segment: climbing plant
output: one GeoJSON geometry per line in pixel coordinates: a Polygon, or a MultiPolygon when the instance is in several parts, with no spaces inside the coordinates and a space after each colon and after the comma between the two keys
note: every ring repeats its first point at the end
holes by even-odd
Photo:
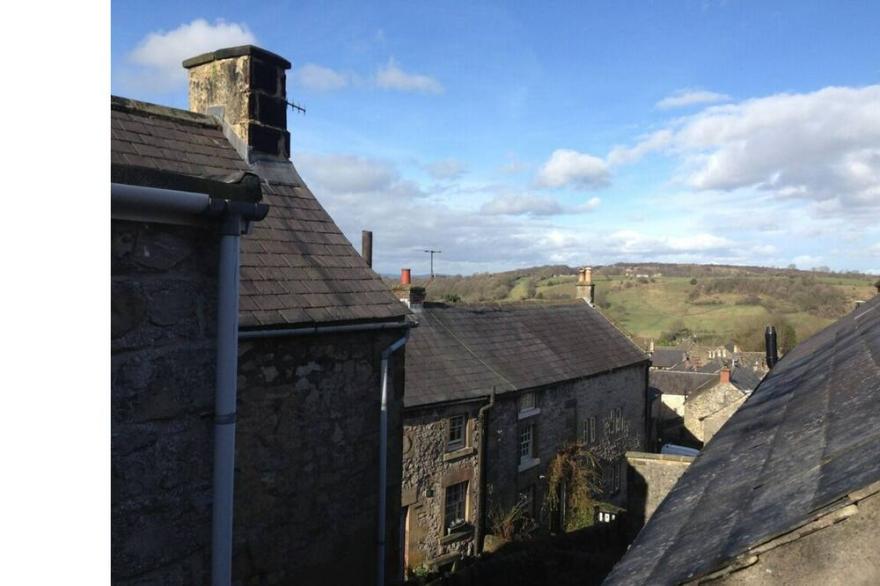
{"type": "Polygon", "coordinates": [[[549,464],[546,477],[547,487],[545,494],[545,506],[552,514],[556,514],[564,503],[565,516],[563,529],[568,532],[592,524],[593,512],[596,501],[595,496],[601,493],[601,478],[595,455],[581,443],[571,443],[560,450],[549,464]],[[560,496],[564,496],[565,502],[561,502],[560,496]]]}

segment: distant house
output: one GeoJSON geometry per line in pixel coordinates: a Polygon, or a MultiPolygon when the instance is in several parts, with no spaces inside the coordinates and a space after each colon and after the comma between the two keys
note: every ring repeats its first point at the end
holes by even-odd
{"type": "Polygon", "coordinates": [[[674,369],[686,363],[688,359],[688,355],[687,351],[677,347],[672,348],[662,347],[654,347],[653,341],[649,350],[651,357],[651,364],[652,368],[669,369],[674,369]]]}
{"type": "Polygon", "coordinates": [[[111,466],[112,576],[114,584],[205,584],[213,574],[216,583],[258,584],[297,583],[355,584],[394,581],[399,568],[400,474],[404,369],[401,349],[409,326],[406,307],[397,301],[349,243],[289,162],[290,137],[286,128],[285,59],[256,47],[240,46],[187,59],[192,112],[114,97],[111,101],[112,225],[112,307],[111,466]]]}
{"type": "Polygon", "coordinates": [[[791,350],[780,360],[684,473],[604,583],[609,585],[703,583],[734,584],[880,584],[880,559],[877,555],[880,511],[880,365],[880,295],[791,350]]]}
{"type": "Polygon", "coordinates": [[[566,523],[564,510],[552,514],[545,506],[547,466],[561,448],[572,442],[583,442],[599,457],[604,479],[603,500],[626,507],[625,451],[645,449],[647,356],[584,299],[560,304],[479,306],[423,304],[424,290],[404,284],[394,290],[416,313],[419,324],[408,343],[404,427],[403,502],[406,563],[411,569],[424,565],[441,567],[466,554],[480,552],[482,538],[491,531],[490,511],[507,512],[518,503],[545,528],[558,529],[566,523]]]}
{"type": "Polygon", "coordinates": [[[713,363],[706,367],[707,372],[700,370],[671,370],[651,369],[650,374],[650,387],[660,398],[657,428],[660,443],[672,442],[699,448],[705,444],[759,383],[761,378],[751,369],[719,367],[716,371],[713,363]]]}

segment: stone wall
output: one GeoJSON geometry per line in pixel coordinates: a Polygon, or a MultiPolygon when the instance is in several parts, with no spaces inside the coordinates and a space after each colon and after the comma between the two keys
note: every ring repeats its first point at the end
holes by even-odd
{"type": "MultiPolygon", "coordinates": [[[[232,575],[241,583],[361,584],[376,580],[378,493],[378,452],[381,352],[403,334],[391,331],[247,340],[240,342],[235,517],[235,552],[232,575]]],[[[387,576],[394,579],[400,568],[402,417],[404,351],[398,351],[393,358],[393,391],[389,399],[389,432],[387,514],[387,576]]]]}
{"type": "Polygon", "coordinates": [[[675,455],[638,452],[627,452],[626,457],[628,465],[628,484],[630,488],[628,495],[628,515],[633,533],[637,532],[650,518],[656,509],[692,462],[694,457],[675,455]]]}
{"type": "Polygon", "coordinates": [[[685,427],[690,434],[704,445],[738,408],[746,398],[745,394],[730,383],[720,383],[689,397],[685,404],[685,414],[684,421],[685,427]]]}
{"type": "Polygon", "coordinates": [[[406,411],[404,418],[403,491],[402,505],[407,508],[406,534],[407,538],[407,566],[413,569],[458,554],[475,554],[473,540],[474,530],[479,518],[479,453],[481,433],[478,417],[479,407],[487,401],[481,401],[449,406],[434,406],[406,411]],[[462,531],[450,535],[445,531],[444,520],[445,488],[449,485],[468,480],[466,520],[469,526],[462,531]],[[449,418],[461,415],[466,417],[466,435],[463,448],[448,450],[449,418]]]}
{"type": "MultiPolygon", "coordinates": [[[[214,230],[113,221],[112,228],[112,359],[111,363],[112,577],[114,584],[200,584],[209,583],[215,365],[216,275],[219,241],[214,230]]],[[[337,584],[372,583],[376,575],[378,495],[378,442],[381,352],[403,333],[389,332],[244,341],[240,342],[235,495],[233,576],[236,584],[318,583],[337,584]]],[[[400,504],[404,351],[394,354],[390,401],[387,514],[387,575],[394,579],[400,566],[400,504]]]]}
{"type": "MultiPolygon", "coordinates": [[[[487,457],[487,532],[492,532],[492,512],[502,513],[514,505],[523,491],[534,486],[533,512],[546,528],[550,517],[543,506],[546,468],[559,449],[571,442],[580,440],[584,422],[590,417],[596,418],[596,440],[590,447],[605,467],[617,466],[620,474],[619,492],[603,495],[602,500],[626,507],[626,475],[623,456],[628,449],[644,449],[646,374],[647,364],[642,364],[594,377],[559,384],[536,391],[537,408],[524,417],[520,414],[517,392],[499,395],[494,406],[488,411],[489,431],[487,457]],[[536,463],[520,470],[518,443],[519,427],[531,423],[535,425],[536,463]],[[610,428],[611,410],[620,408],[623,423],[619,432],[610,428]]],[[[408,508],[408,566],[414,569],[423,564],[435,566],[461,554],[473,552],[472,531],[447,537],[442,534],[446,486],[465,479],[469,481],[468,521],[475,526],[479,517],[479,464],[481,443],[478,412],[487,399],[474,402],[448,406],[436,405],[408,410],[405,416],[403,505],[408,508]],[[446,449],[449,417],[461,414],[468,415],[469,440],[465,449],[450,453],[446,449]]]]}
{"type": "Polygon", "coordinates": [[[516,396],[511,394],[500,395],[490,415],[487,462],[487,479],[490,486],[488,509],[507,510],[515,504],[520,493],[534,486],[534,512],[543,526],[549,526],[549,515],[544,507],[546,481],[541,478],[558,449],[581,438],[583,423],[592,416],[596,421],[596,441],[588,446],[599,459],[600,465],[607,470],[616,465],[620,474],[620,490],[613,494],[607,489],[600,499],[622,507],[626,505],[626,476],[624,466],[624,452],[644,448],[645,434],[646,364],[627,367],[607,374],[556,385],[537,392],[538,413],[521,420],[516,396]],[[518,432],[520,426],[535,423],[537,465],[520,471],[518,432]],[[611,429],[611,409],[621,409],[623,423],[621,431],[611,429]]]}
{"type": "Polygon", "coordinates": [[[112,580],[114,584],[202,584],[209,579],[212,454],[212,426],[215,352],[216,278],[219,241],[214,230],[119,221],[111,223],[111,540],[112,580]]]}

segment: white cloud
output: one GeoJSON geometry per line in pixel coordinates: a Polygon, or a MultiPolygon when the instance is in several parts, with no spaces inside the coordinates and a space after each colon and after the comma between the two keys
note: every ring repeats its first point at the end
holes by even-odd
{"type": "Polygon", "coordinates": [[[630,230],[621,230],[613,233],[608,237],[608,243],[623,254],[647,256],[674,255],[712,252],[719,253],[729,252],[735,245],[731,240],[710,234],[704,233],[679,237],[659,237],[649,236],[630,230]]]}
{"type": "Polygon", "coordinates": [[[568,149],[556,149],[538,172],[537,186],[556,188],[568,186],[587,189],[601,187],[609,183],[609,173],[608,166],[603,159],[587,154],[568,149]]]}
{"type": "Polygon", "coordinates": [[[572,208],[569,211],[573,213],[585,213],[593,211],[598,208],[601,203],[601,199],[597,197],[592,197],[587,201],[572,208]]]}
{"type": "Polygon", "coordinates": [[[704,90],[692,89],[682,89],[663,99],[656,103],[656,107],[663,110],[667,109],[682,108],[697,105],[703,105],[727,101],[731,99],[729,95],[704,90]]]}
{"type": "Polygon", "coordinates": [[[315,91],[329,91],[338,90],[347,87],[350,83],[350,76],[316,64],[308,63],[295,71],[294,77],[298,83],[307,89],[315,91]]]}
{"type": "Polygon", "coordinates": [[[336,194],[353,195],[360,195],[380,192],[398,197],[407,197],[426,195],[414,182],[402,179],[396,169],[390,164],[383,161],[345,154],[332,154],[326,155],[307,153],[300,153],[295,156],[298,168],[307,176],[310,183],[320,190],[336,194]]]}
{"type": "Polygon", "coordinates": [[[377,71],[375,78],[375,82],[378,87],[385,89],[409,92],[414,92],[438,94],[443,92],[444,88],[440,82],[430,76],[405,72],[397,64],[392,57],[388,62],[377,71]]]}
{"type": "Polygon", "coordinates": [[[880,85],[859,88],[830,87],[806,94],[779,94],[726,105],[709,107],[700,113],[674,121],[669,127],[650,135],[631,148],[616,148],[608,156],[613,164],[632,163],[651,151],[662,151],[675,157],[681,162],[680,179],[696,191],[731,191],[752,188],[766,193],[780,201],[807,201],[814,217],[846,217],[858,222],[875,221],[880,209],[880,85]]]}
{"type": "Polygon", "coordinates": [[[482,205],[480,212],[487,215],[554,215],[563,213],[563,208],[556,200],[545,197],[526,195],[508,195],[506,196],[497,196],[482,205]]]}
{"type": "Polygon", "coordinates": [[[222,20],[216,20],[213,24],[204,19],[197,19],[172,30],[152,32],[142,39],[128,57],[130,63],[140,68],[139,72],[128,72],[126,77],[139,78],[142,85],[156,92],[168,91],[184,84],[186,80],[186,73],[182,66],[183,60],[217,49],[247,44],[256,44],[256,38],[244,23],[227,23],[222,20]]]}
{"type": "Polygon", "coordinates": [[[823,258],[821,256],[801,255],[794,258],[793,262],[798,268],[805,269],[812,268],[818,266],[822,262],[823,258]]]}
{"type": "Polygon", "coordinates": [[[426,164],[424,167],[431,177],[437,180],[451,180],[459,178],[465,173],[466,169],[465,165],[459,160],[450,158],[450,159],[439,160],[426,164]]]}

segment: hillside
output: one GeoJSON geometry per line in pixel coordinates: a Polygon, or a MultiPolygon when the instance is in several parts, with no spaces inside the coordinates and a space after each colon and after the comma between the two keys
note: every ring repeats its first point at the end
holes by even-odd
{"type": "MultiPolygon", "coordinates": [[[[660,344],[673,344],[684,337],[695,336],[707,343],[735,340],[746,349],[761,350],[763,326],[772,322],[781,333],[783,346],[790,347],[799,340],[803,340],[850,310],[856,301],[870,298],[877,292],[872,284],[878,279],[864,274],[713,265],[657,264],[619,264],[593,269],[597,304],[616,325],[642,342],[653,339],[660,344]]],[[[560,265],[539,267],[499,273],[467,276],[438,276],[431,282],[417,279],[416,283],[427,287],[428,300],[471,303],[488,302],[536,302],[574,298],[577,269],[560,265]]]]}

